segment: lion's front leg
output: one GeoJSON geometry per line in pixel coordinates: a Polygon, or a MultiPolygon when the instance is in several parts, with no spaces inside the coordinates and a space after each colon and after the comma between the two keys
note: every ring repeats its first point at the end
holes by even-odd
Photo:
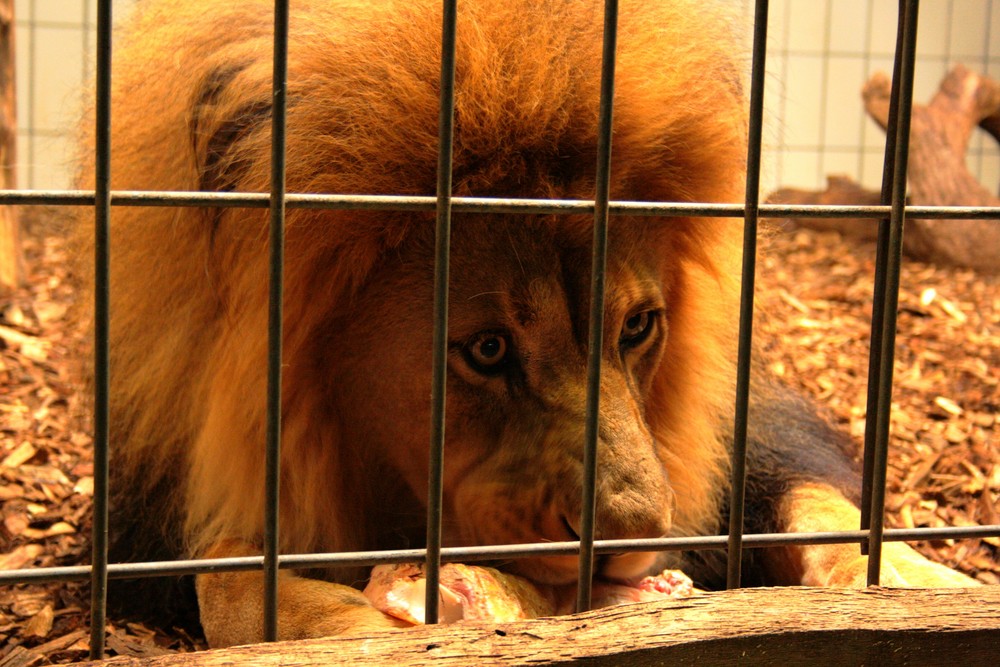
{"type": "MultiPolygon", "coordinates": [[[[389,616],[374,608],[360,592],[347,586],[297,576],[288,572],[280,572],[278,588],[278,639],[285,640],[367,632],[409,626],[404,622],[389,616]]],[[[200,618],[209,646],[218,647],[255,643],[263,640],[263,578],[260,572],[234,572],[229,573],[197,575],[196,582],[200,618]]],[[[246,543],[225,540],[213,546],[204,556],[214,558],[251,555],[257,553],[246,543]]]]}
{"type": "MultiPolygon", "coordinates": [[[[860,555],[858,544],[788,546],[778,551],[770,569],[783,583],[802,584],[812,586],[846,586],[862,588],[867,585],[868,557],[860,555]]],[[[798,484],[785,494],[778,508],[780,520],[788,532],[813,532],[855,530],[860,526],[860,510],[834,488],[823,484],[798,484]]],[[[904,543],[892,542],[883,545],[880,585],[892,587],[965,587],[981,585],[976,580],[940,564],[930,561],[904,543]]]]}

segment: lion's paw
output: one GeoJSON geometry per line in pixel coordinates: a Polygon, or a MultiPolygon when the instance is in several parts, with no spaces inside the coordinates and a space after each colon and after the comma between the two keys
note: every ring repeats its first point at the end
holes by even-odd
{"type": "MultiPolygon", "coordinates": [[[[945,588],[979,586],[981,583],[944,565],[929,560],[908,546],[901,544],[886,545],[881,564],[879,585],[894,588],[945,588]]],[[[829,571],[827,585],[857,588],[867,587],[868,556],[859,556],[854,559],[840,563],[829,571]]]]}

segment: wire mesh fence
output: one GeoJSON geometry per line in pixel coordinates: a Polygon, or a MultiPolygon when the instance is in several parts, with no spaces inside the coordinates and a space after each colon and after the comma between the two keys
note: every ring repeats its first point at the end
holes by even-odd
{"type": "Polygon", "coordinates": [[[445,0],[440,88],[439,156],[436,197],[394,197],[370,195],[325,195],[285,192],[285,123],[289,2],[275,1],[271,184],[268,194],[111,191],[109,178],[111,105],[110,96],[112,1],[98,0],[96,18],[96,183],[94,191],[29,190],[0,192],[0,205],[92,205],[96,211],[95,448],[93,565],[0,572],[0,584],[91,579],[92,585],[91,655],[103,657],[107,579],[263,569],[266,583],[264,640],[277,639],[277,570],[424,561],[427,569],[427,620],[434,623],[438,610],[437,584],[442,562],[474,562],[542,555],[579,555],[578,610],[588,609],[595,555],[636,551],[724,549],[728,557],[728,586],[740,586],[742,550],[802,544],[854,543],[869,554],[869,583],[878,584],[883,541],[1000,537],[1000,526],[891,530],[883,525],[895,330],[904,218],[992,219],[1000,216],[996,208],[905,206],[907,151],[915,74],[918,1],[900,1],[893,59],[893,102],[882,172],[882,203],[877,206],[784,206],[760,204],[769,2],[755,2],[746,198],[742,204],[615,202],[610,197],[611,122],[614,85],[617,1],[606,1],[595,196],[593,200],[548,200],[454,197],[451,192],[456,18],[461,10],[454,0],[445,0]],[[264,208],[270,209],[270,313],[269,317],[267,467],[264,551],[262,556],[128,564],[108,563],[109,385],[115,379],[109,375],[109,219],[114,206],[198,206],[264,208]],[[285,212],[297,208],[436,212],[433,404],[426,546],[421,549],[321,554],[279,554],[278,489],[281,436],[282,282],[285,212]],[[442,535],[442,480],[445,461],[445,377],[450,219],[453,213],[501,213],[588,214],[594,217],[583,497],[580,539],[574,542],[466,547],[444,547],[442,535]],[[594,497],[598,472],[597,437],[608,219],[621,214],[664,217],[736,217],[744,219],[744,246],[735,429],[728,535],[624,540],[595,540],[594,497]],[[879,229],[865,456],[864,519],[858,530],[824,533],[744,534],[743,522],[757,224],[759,217],[868,217],[879,229]]]}

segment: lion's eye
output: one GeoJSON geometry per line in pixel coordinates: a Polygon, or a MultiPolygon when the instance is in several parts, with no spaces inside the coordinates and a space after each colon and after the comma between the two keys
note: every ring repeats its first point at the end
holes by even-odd
{"type": "Polygon", "coordinates": [[[508,356],[509,346],[507,338],[503,335],[495,333],[484,333],[476,337],[466,346],[464,351],[467,362],[476,372],[486,375],[493,375],[502,371],[508,356]]]}
{"type": "Polygon", "coordinates": [[[620,335],[619,344],[621,348],[633,348],[638,346],[648,337],[652,330],[655,319],[653,311],[643,311],[634,314],[625,320],[620,335]]]}

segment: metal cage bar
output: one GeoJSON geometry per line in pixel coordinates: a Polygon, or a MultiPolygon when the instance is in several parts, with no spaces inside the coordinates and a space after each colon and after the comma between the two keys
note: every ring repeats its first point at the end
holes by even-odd
{"type": "MultiPolygon", "coordinates": [[[[905,217],[969,219],[1000,218],[1000,207],[905,207],[905,180],[918,0],[901,0],[892,100],[898,111],[887,137],[883,206],[813,206],[757,205],[758,155],[760,142],[762,94],[763,56],[756,56],[766,21],[767,0],[757,0],[747,191],[745,204],[696,204],[610,201],[609,183],[616,0],[607,0],[602,62],[601,127],[595,200],[542,200],[451,197],[451,154],[454,116],[455,0],[446,0],[443,19],[440,136],[437,197],[286,194],[284,176],[288,0],[275,2],[274,85],[271,189],[267,194],[111,191],[110,184],[111,0],[98,0],[95,191],[0,191],[0,205],[74,205],[95,207],[95,467],[93,565],[0,571],[0,584],[92,581],[91,658],[103,658],[107,580],[214,572],[263,570],[265,578],[265,638],[276,638],[277,571],[286,568],[335,567],[427,560],[428,623],[437,616],[436,586],[441,562],[477,562],[542,555],[580,555],[581,576],[578,608],[588,607],[594,556],[629,551],[727,549],[739,585],[738,554],[742,549],[789,545],[853,543],[869,550],[869,582],[877,583],[883,541],[1000,537],[1000,525],[899,530],[884,529],[885,472],[903,222],[905,217]],[[755,222],[758,217],[865,217],[880,221],[880,263],[877,269],[870,368],[869,425],[873,432],[865,438],[873,461],[866,466],[865,510],[870,521],[859,530],[816,533],[742,534],[742,521],[726,535],[633,540],[594,540],[593,507],[597,457],[596,437],[602,336],[604,263],[608,215],[744,217],[747,246],[741,324],[752,305],[755,222]],[[271,271],[269,326],[266,543],[263,556],[108,565],[107,561],[109,396],[110,378],[108,365],[110,222],[111,206],[220,206],[270,209],[271,271]],[[427,549],[279,555],[277,518],[280,431],[281,284],[285,208],[437,211],[434,389],[427,549]],[[451,212],[595,215],[592,313],[588,372],[587,495],[579,542],[451,548],[441,546],[441,485],[444,457],[444,390],[447,320],[448,231],[451,212]]],[[[743,485],[746,473],[734,461],[735,481],[743,485]]],[[[745,414],[748,381],[744,378],[740,395],[745,414]]],[[[741,373],[749,373],[747,353],[741,353],[741,373]]],[[[733,514],[742,514],[742,499],[732,504],[733,514]]]]}
{"type": "Polygon", "coordinates": [[[289,13],[288,0],[275,0],[273,42],[271,165],[269,239],[270,255],[267,380],[267,415],[265,453],[265,485],[263,573],[264,578],[263,625],[263,641],[276,641],[278,634],[278,575],[280,474],[282,374],[283,292],[285,224],[287,75],[288,19],[289,13]]]}
{"type": "Polygon", "coordinates": [[[443,5],[441,55],[438,164],[436,210],[433,327],[433,359],[431,395],[432,409],[428,479],[427,539],[425,559],[426,569],[425,623],[438,623],[438,589],[441,562],[444,449],[445,441],[446,379],[450,245],[452,171],[455,99],[454,101],[457,6],[456,0],[444,0],[443,5]]]}
{"type": "Polygon", "coordinates": [[[617,0],[606,0],[604,16],[595,187],[595,195],[587,365],[587,380],[585,428],[583,447],[583,483],[579,541],[579,569],[576,610],[584,611],[590,608],[594,565],[597,460],[598,454],[600,385],[602,367],[604,314],[610,185],[611,152],[613,117],[614,74],[616,57],[618,6],[617,0]]]}
{"type": "Polygon", "coordinates": [[[768,0],[757,0],[755,9],[747,156],[747,173],[745,191],[742,272],[733,448],[731,456],[731,480],[729,534],[727,553],[727,588],[740,587],[745,503],[747,432],[748,421],[756,259],[762,136],[768,13],[768,0]]]}
{"type": "MultiPolygon", "coordinates": [[[[871,522],[873,488],[872,483],[876,445],[876,420],[871,417],[878,412],[878,399],[882,379],[880,374],[882,342],[885,323],[884,314],[884,299],[888,258],[890,220],[888,216],[879,220],[876,247],[876,259],[873,292],[872,324],[871,328],[864,442],[861,506],[861,529],[868,530],[871,522]]],[[[889,205],[892,199],[893,175],[895,171],[895,150],[899,117],[899,90],[905,13],[901,5],[898,13],[896,43],[884,155],[880,204],[889,205]]],[[[868,554],[868,545],[866,541],[861,548],[862,555],[868,554]]]]}
{"type": "Polygon", "coordinates": [[[902,257],[902,238],[905,214],[906,181],[913,88],[919,0],[900,0],[899,11],[903,16],[901,57],[899,62],[898,115],[894,151],[892,187],[892,212],[890,218],[887,250],[886,279],[879,360],[879,382],[871,476],[870,530],[868,544],[868,585],[877,585],[880,577],[889,436],[889,428],[899,286],[902,257]]]}
{"type": "Polygon", "coordinates": [[[110,376],[109,364],[110,296],[110,253],[111,87],[111,37],[112,13],[111,0],[100,0],[98,4],[96,101],[95,118],[95,197],[94,202],[95,224],[94,378],[94,479],[90,624],[90,659],[101,659],[104,653],[108,572],[109,478],[110,376]]]}
{"type": "MultiPolygon", "coordinates": [[[[270,208],[270,196],[266,193],[111,190],[112,207],[157,207],[270,208]]],[[[436,211],[436,198],[428,196],[352,195],[290,193],[285,196],[286,209],[299,209],[406,211],[436,211]]],[[[594,201],[477,197],[451,197],[452,213],[496,213],[527,214],[594,214],[594,201]]],[[[612,200],[609,204],[609,215],[672,217],[714,217],[743,218],[746,210],[743,204],[632,201],[612,200]]],[[[863,218],[877,221],[891,214],[891,205],[847,205],[759,204],[759,218],[809,217],[826,219],[841,218],[863,218]]],[[[0,205],[95,206],[95,192],[88,190],[0,190],[0,205]]],[[[1000,219],[1000,206],[974,206],[906,205],[905,212],[908,217],[931,219],[1000,219]]]]}
{"type": "MultiPolygon", "coordinates": [[[[113,563],[108,566],[108,579],[120,579],[258,570],[263,568],[263,556],[238,557],[131,563],[113,563]]],[[[298,569],[344,567],[369,567],[382,564],[420,561],[425,557],[426,549],[407,549],[354,552],[279,555],[279,569],[298,569]]],[[[444,547],[441,551],[441,562],[486,562],[528,557],[578,555],[578,542],[573,542],[499,545],[472,547],[444,547]]],[[[727,548],[727,535],[703,536],[624,540],[594,540],[594,551],[596,555],[613,554],[637,551],[721,550],[727,548]]],[[[868,541],[868,530],[852,530],[809,533],[783,533],[745,534],[743,540],[744,548],[766,548],[791,545],[856,544],[868,541]]],[[[899,529],[885,529],[884,542],[927,540],[970,539],[1000,536],[1000,525],[983,526],[899,529]]],[[[88,580],[92,571],[91,566],[81,565],[0,571],[0,585],[80,581],[88,580]]]]}

